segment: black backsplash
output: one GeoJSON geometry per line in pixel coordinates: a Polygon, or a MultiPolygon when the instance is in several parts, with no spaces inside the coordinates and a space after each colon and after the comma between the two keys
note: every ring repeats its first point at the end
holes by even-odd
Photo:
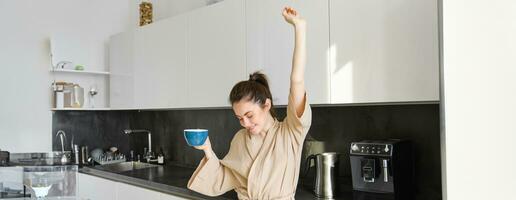
{"type": "MultiPolygon", "coordinates": [[[[203,156],[202,152],[186,145],[183,136],[183,129],[190,128],[208,128],[213,149],[221,159],[229,149],[229,144],[234,134],[241,128],[231,108],[224,109],[163,110],[157,111],[56,111],[53,115],[53,150],[60,150],[60,144],[54,134],[59,130],[64,130],[67,135],[66,151],[70,149],[71,138],[75,144],[86,145],[91,149],[98,148],[106,149],[112,146],[118,147],[126,156],[131,149],[139,154],[143,154],[143,148],[147,146],[147,134],[124,135],[123,129],[146,129],[152,132],[152,140],[153,152],[162,148],[166,157],[167,162],[191,167],[195,167],[203,156]]],[[[411,140],[415,147],[416,165],[417,199],[426,200],[442,199],[441,190],[441,164],[440,149],[439,104],[413,104],[411,105],[338,106],[312,107],[312,125],[308,134],[315,139],[325,142],[325,150],[339,152],[343,154],[340,166],[340,174],[346,181],[350,183],[349,144],[354,141],[369,139],[403,138],[411,140]]],[[[285,108],[280,108],[276,111],[281,120],[285,115],[285,108]]]]}

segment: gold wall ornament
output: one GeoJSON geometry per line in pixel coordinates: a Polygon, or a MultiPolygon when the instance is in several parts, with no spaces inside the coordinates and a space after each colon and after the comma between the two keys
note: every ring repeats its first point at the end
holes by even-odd
{"type": "Polygon", "coordinates": [[[152,23],[153,14],[152,11],[152,3],[149,2],[144,0],[139,4],[140,22],[140,26],[143,26],[152,23]]]}

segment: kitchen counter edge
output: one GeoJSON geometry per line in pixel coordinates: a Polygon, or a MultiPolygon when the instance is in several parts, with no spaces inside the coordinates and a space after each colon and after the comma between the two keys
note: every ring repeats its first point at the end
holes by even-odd
{"type": "Polygon", "coordinates": [[[229,198],[225,198],[220,196],[214,197],[205,196],[190,190],[186,188],[173,186],[142,179],[120,174],[105,171],[87,167],[83,167],[77,172],[84,174],[90,175],[119,182],[144,188],[159,192],[177,196],[189,199],[203,200],[210,199],[223,199],[230,200],[229,198]]]}

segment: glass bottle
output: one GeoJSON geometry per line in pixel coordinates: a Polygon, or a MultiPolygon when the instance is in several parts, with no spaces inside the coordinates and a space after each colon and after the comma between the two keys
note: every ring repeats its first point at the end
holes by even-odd
{"type": "Polygon", "coordinates": [[[164,160],[164,155],[163,150],[161,147],[158,155],[158,164],[160,165],[164,165],[165,161],[164,160]]]}

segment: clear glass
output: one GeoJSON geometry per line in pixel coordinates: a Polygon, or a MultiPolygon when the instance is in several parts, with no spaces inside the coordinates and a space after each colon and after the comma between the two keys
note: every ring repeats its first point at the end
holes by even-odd
{"type": "Polygon", "coordinates": [[[67,165],[65,166],[24,166],[23,180],[23,184],[27,187],[33,197],[39,198],[50,197],[75,197],[77,193],[77,173],[78,167],[75,165],[67,165]]]}
{"type": "Polygon", "coordinates": [[[89,99],[90,103],[89,101],[90,108],[95,108],[95,98],[94,98],[98,93],[98,89],[96,84],[94,84],[90,86],[90,89],[88,93],[90,98],[89,99]]]}

